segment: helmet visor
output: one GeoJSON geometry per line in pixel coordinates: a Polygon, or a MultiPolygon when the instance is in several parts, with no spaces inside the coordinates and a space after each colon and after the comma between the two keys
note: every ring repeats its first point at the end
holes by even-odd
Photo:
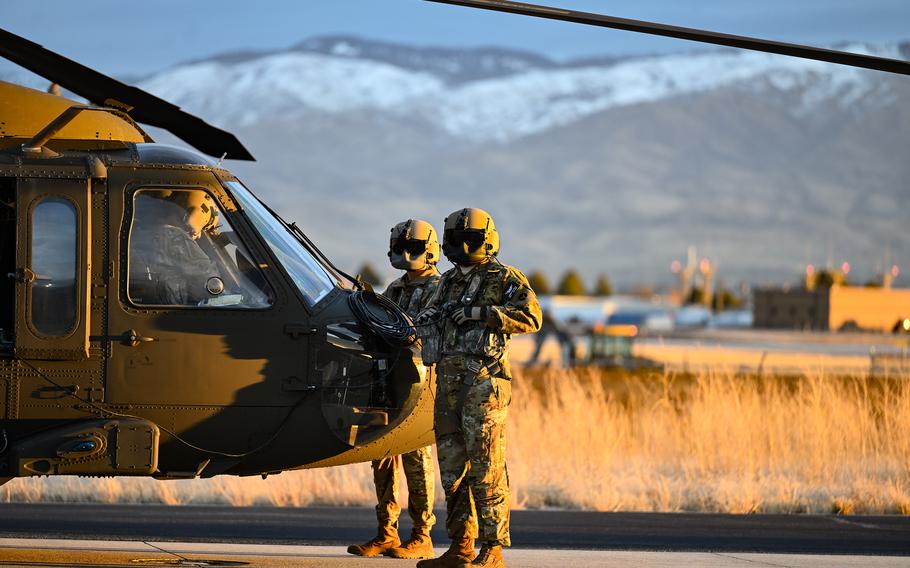
{"type": "Polygon", "coordinates": [[[455,245],[464,245],[468,251],[473,252],[482,247],[485,241],[485,235],[483,230],[451,230],[448,241],[455,245]]]}
{"type": "Polygon", "coordinates": [[[423,254],[426,250],[427,242],[423,240],[401,239],[397,239],[391,242],[390,250],[394,253],[400,255],[407,251],[410,255],[415,256],[423,254]]]}

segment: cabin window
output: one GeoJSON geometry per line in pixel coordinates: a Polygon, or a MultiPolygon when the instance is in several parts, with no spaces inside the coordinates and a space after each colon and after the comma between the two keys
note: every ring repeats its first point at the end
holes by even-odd
{"type": "Polygon", "coordinates": [[[133,201],[133,216],[129,237],[129,258],[128,297],[135,305],[214,308],[263,309],[272,305],[274,296],[260,269],[211,195],[203,190],[148,190],[136,191],[133,201]]]}
{"type": "Polygon", "coordinates": [[[31,286],[31,322],[35,330],[46,336],[65,336],[73,330],[77,321],[76,273],[77,263],[77,212],[72,202],[59,198],[45,198],[33,208],[31,223],[31,271],[35,274],[31,286]]]}

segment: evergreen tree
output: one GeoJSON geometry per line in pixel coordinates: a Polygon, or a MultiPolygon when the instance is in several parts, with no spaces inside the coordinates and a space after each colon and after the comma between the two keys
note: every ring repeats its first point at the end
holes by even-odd
{"type": "Polygon", "coordinates": [[[566,272],[561,281],[558,288],[558,294],[572,296],[582,296],[586,295],[585,287],[581,278],[577,271],[573,269],[571,269],[566,272]]]}
{"type": "Polygon", "coordinates": [[[824,269],[815,273],[814,278],[814,287],[821,288],[829,288],[836,285],[848,285],[846,276],[841,270],[830,270],[824,269]]]}
{"type": "Polygon", "coordinates": [[[549,282],[545,274],[540,271],[536,270],[529,275],[529,284],[536,295],[548,295],[552,293],[552,290],[549,282]]]}
{"type": "Polygon", "coordinates": [[[363,264],[358,273],[359,276],[362,281],[375,287],[382,283],[382,279],[378,272],[371,263],[368,261],[363,264]]]}
{"type": "Polygon", "coordinates": [[[743,307],[744,301],[735,295],[732,291],[725,289],[721,289],[716,293],[712,299],[712,307],[714,311],[723,311],[729,309],[738,309],[743,307]]]}
{"type": "Polygon", "coordinates": [[[613,293],[611,284],[608,278],[604,274],[600,274],[595,284],[594,295],[599,296],[609,296],[613,293]]]}

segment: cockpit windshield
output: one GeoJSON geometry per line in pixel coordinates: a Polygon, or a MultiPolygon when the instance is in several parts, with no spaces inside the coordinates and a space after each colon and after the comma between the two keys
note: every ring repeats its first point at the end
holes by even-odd
{"type": "Polygon", "coordinates": [[[310,305],[314,305],[322,299],[338,284],[326,269],[300,241],[294,236],[238,181],[228,181],[226,184],[246,215],[261,235],[310,305]]]}

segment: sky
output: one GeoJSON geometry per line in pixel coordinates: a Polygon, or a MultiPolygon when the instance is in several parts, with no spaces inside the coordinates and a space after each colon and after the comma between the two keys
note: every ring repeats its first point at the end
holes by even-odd
{"type": "MultiPolygon", "coordinates": [[[[41,2],[5,2],[0,20],[0,26],[106,73],[130,76],[143,75],[186,61],[231,51],[283,49],[312,36],[341,33],[418,45],[461,46],[495,45],[536,51],[560,59],[609,54],[652,53],[698,49],[699,45],[688,42],[432,3],[421,0],[278,0],[255,3],[233,0],[159,0],[148,2],[46,0],[41,2]]],[[[546,0],[550,5],[665,23],[823,46],[844,40],[873,41],[910,40],[910,0],[601,0],[546,0]]]]}

